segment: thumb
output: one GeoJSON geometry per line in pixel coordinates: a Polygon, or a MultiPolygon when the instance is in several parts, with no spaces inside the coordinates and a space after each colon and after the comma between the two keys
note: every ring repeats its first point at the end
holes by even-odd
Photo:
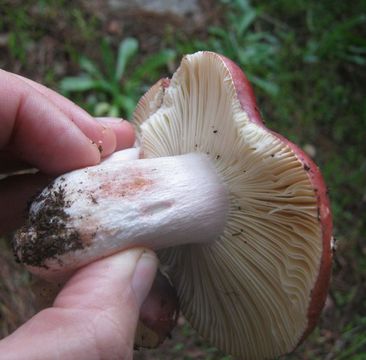
{"type": "Polygon", "coordinates": [[[11,335],[0,342],[1,359],[53,359],[56,353],[58,357],[72,360],[109,359],[132,359],[132,354],[134,339],[140,308],[151,287],[157,269],[158,261],[154,253],[148,249],[137,248],[128,250],[93,263],[81,269],[68,281],[55,300],[53,307],[43,310],[11,335]]]}
{"type": "Polygon", "coordinates": [[[99,349],[106,349],[100,351],[107,359],[120,358],[122,353],[125,357],[127,350],[132,352],[135,332],[139,316],[140,308],[150,290],[157,270],[158,262],[156,255],[150,250],[141,248],[136,248],[122,252],[89,265],[77,272],[66,284],[54,302],[54,308],[79,309],[94,312],[95,330],[95,339],[99,349]]]}

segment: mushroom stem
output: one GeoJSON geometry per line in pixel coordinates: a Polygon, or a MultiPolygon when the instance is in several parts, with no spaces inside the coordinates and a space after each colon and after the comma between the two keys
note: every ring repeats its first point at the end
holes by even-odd
{"type": "Polygon", "coordinates": [[[124,152],[115,154],[97,166],[73,171],[58,178],[43,191],[31,205],[28,222],[15,236],[15,252],[21,262],[27,265],[32,272],[47,278],[51,275],[59,276],[64,269],[73,270],[97,259],[130,247],[141,246],[157,249],[190,243],[206,243],[215,239],[222,233],[228,211],[228,192],[210,159],[206,155],[195,153],[177,156],[147,159],[123,160],[124,152]]]}

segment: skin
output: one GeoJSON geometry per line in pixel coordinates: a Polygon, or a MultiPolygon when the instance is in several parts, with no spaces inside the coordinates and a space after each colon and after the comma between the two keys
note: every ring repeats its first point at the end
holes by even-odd
{"type": "MultiPolygon", "coordinates": [[[[9,176],[0,181],[0,235],[14,229],[22,223],[25,206],[31,196],[55,176],[74,169],[99,163],[102,157],[110,154],[114,151],[129,147],[134,143],[134,133],[131,124],[113,119],[95,119],[71,102],[53,91],[22,77],[0,70],[0,174],[6,174],[31,167],[39,170],[37,174],[9,176]]],[[[45,359],[131,359],[135,332],[140,308],[150,289],[156,272],[158,262],[154,253],[147,249],[138,248],[128,250],[96,262],[78,271],[65,285],[55,300],[53,306],[40,312],[11,335],[0,341],[1,358],[5,360],[18,359],[40,360],[45,359]]]]}

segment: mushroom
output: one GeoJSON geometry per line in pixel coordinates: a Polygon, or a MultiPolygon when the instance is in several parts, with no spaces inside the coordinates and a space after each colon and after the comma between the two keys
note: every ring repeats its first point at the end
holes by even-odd
{"type": "Polygon", "coordinates": [[[114,154],[99,165],[71,172],[58,178],[37,197],[30,208],[28,223],[16,234],[14,243],[16,256],[33,272],[45,278],[61,277],[96,259],[133,246],[146,246],[158,251],[162,267],[176,289],[183,313],[196,330],[215,346],[227,353],[243,359],[268,359],[293,351],[314,327],[325,301],[331,272],[331,244],[332,222],[326,187],[318,168],[305,153],[289,141],[265,127],[257,109],[252,89],[242,71],[229,59],[211,52],[200,52],[184,57],[180,66],[171,79],[159,80],[140,101],[133,117],[139,129],[141,145],[139,156],[136,149],[114,154]]]}

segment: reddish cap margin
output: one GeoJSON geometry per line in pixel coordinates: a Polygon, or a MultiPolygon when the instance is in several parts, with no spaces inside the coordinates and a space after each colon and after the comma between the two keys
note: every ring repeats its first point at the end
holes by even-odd
{"type": "MultiPolygon", "coordinates": [[[[318,220],[322,230],[322,253],[318,276],[311,293],[311,298],[308,310],[308,325],[299,341],[298,345],[312,332],[317,322],[325,302],[329,287],[332,264],[332,251],[331,247],[332,231],[333,227],[332,222],[332,218],[328,193],[324,180],[318,167],[304,151],[281,135],[267,129],[273,134],[291,148],[303,166],[308,175],[310,181],[313,186],[317,199],[318,220]]],[[[249,120],[262,127],[266,128],[259,112],[256,102],[254,92],[247,78],[241,69],[231,60],[221,55],[217,54],[222,60],[230,72],[234,85],[237,91],[237,96],[243,110],[248,114],[249,120]]]]}

